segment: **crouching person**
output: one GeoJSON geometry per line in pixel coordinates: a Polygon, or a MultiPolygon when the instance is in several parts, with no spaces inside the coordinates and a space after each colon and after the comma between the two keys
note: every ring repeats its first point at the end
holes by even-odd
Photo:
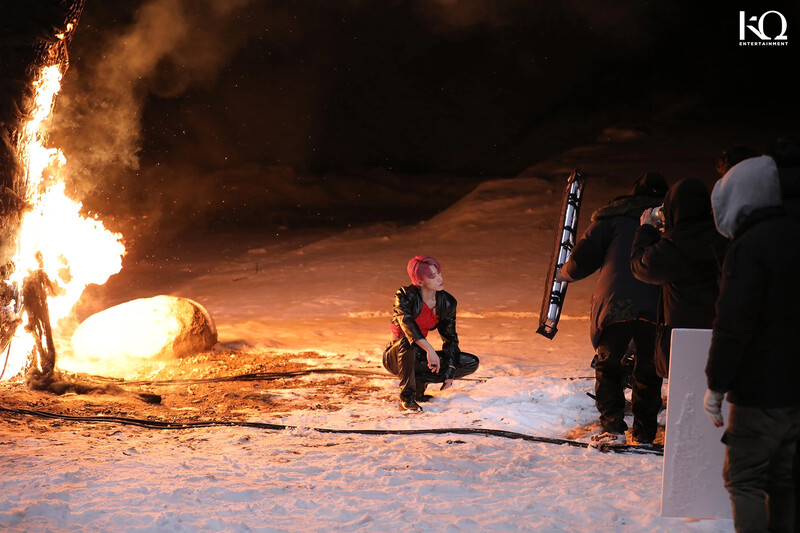
{"type": "Polygon", "coordinates": [[[476,371],[480,363],[476,356],[460,351],[456,327],[456,299],[442,288],[444,287],[440,264],[433,258],[426,256],[416,256],[409,261],[407,270],[413,284],[399,289],[396,293],[391,324],[393,339],[386,348],[383,355],[383,366],[400,379],[400,406],[402,410],[423,411],[418,402],[430,401],[431,396],[424,394],[428,383],[441,383],[441,391],[452,386],[454,380],[464,377],[476,371]],[[427,334],[434,329],[438,331],[443,341],[442,349],[437,351],[427,339],[427,334]]]}
{"type": "Polygon", "coordinates": [[[721,405],[725,392],[731,405],[723,440],[726,446],[723,478],[731,499],[735,531],[792,531],[794,519],[792,465],[797,441],[800,436],[800,395],[797,391],[797,380],[800,373],[800,335],[795,310],[800,300],[800,281],[796,275],[800,262],[800,248],[797,244],[800,223],[786,215],[781,207],[781,194],[775,162],[767,155],[744,160],[731,168],[715,186],[711,195],[715,222],[720,233],[732,239],[722,269],[722,278],[706,371],[708,386],[703,405],[713,423],[718,427],[724,424],[721,405]]]}

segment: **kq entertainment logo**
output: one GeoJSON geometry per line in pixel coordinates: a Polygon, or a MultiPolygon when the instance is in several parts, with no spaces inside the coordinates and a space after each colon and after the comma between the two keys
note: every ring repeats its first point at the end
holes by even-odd
{"type": "Polygon", "coordinates": [[[744,11],[739,11],[739,42],[740,46],[787,46],[788,42],[788,38],[786,34],[788,25],[785,17],[780,12],[773,10],[765,12],[759,16],[752,16],[748,17],[744,11]],[[751,40],[746,39],[749,36],[751,40]],[[754,41],[754,37],[758,39],[754,41]]]}

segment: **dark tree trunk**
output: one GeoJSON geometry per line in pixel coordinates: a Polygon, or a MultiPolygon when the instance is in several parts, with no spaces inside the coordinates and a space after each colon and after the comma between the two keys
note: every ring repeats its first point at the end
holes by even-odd
{"type": "Polygon", "coordinates": [[[33,106],[33,83],[42,67],[58,64],[63,74],[68,66],[67,47],[82,12],[86,0],[0,0],[0,265],[7,265],[13,256],[19,229],[19,220],[27,193],[27,181],[18,159],[19,144],[23,127],[29,119],[33,106]],[[70,24],[73,30],[66,31],[70,24]]]}

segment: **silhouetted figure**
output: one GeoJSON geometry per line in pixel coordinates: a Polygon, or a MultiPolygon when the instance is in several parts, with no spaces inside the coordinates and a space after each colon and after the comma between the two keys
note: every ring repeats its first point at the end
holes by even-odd
{"type": "MultiPolygon", "coordinates": [[[[55,368],[56,350],[53,342],[47,297],[56,294],[56,287],[44,271],[41,252],[36,252],[36,258],[39,268],[28,275],[23,281],[22,297],[24,308],[28,318],[25,329],[33,335],[35,340],[41,371],[44,375],[52,374],[55,368]]],[[[36,364],[30,368],[35,369],[36,364]]]]}
{"type": "Polygon", "coordinates": [[[723,441],[726,446],[723,476],[732,504],[734,523],[737,531],[791,531],[795,517],[792,471],[796,442],[800,435],[800,396],[797,392],[797,379],[800,374],[800,332],[795,314],[800,295],[797,267],[800,262],[800,248],[796,245],[800,229],[800,222],[786,215],[782,207],[778,171],[773,159],[766,155],[748,159],[732,167],[712,190],[712,203],[717,230],[732,240],[726,255],[706,371],[708,387],[704,400],[705,410],[715,425],[723,426],[721,404],[726,393],[731,406],[723,441]]]}
{"type": "MultiPolygon", "coordinates": [[[[782,138],[775,141],[770,147],[768,153],[775,160],[778,172],[784,209],[788,215],[796,220],[800,220],[800,143],[797,139],[787,138],[782,138]]],[[[794,531],[800,533],[800,445],[795,451],[794,467],[795,519],[794,531]]]]}
{"type": "Polygon", "coordinates": [[[784,208],[788,214],[796,219],[800,219],[800,140],[788,138],[781,138],[774,142],[767,153],[775,160],[778,171],[784,208]]]}
{"type": "Polygon", "coordinates": [[[710,329],[716,313],[715,306],[719,291],[719,278],[728,240],[717,231],[712,214],[710,194],[706,186],[697,179],[688,178],[676,182],[666,193],[663,210],[663,227],[659,228],[652,216],[652,209],[642,214],[642,224],[636,232],[631,253],[631,269],[636,279],[661,286],[656,336],[655,355],[656,370],[661,377],[668,378],[671,328],[691,328],[710,329]]]}
{"type": "Polygon", "coordinates": [[[733,166],[746,159],[759,156],[760,154],[752,147],[741,145],[736,145],[722,152],[717,161],[717,171],[720,177],[726,174],[733,166]]]}
{"type": "Polygon", "coordinates": [[[623,358],[630,342],[634,343],[636,348],[632,382],[633,440],[637,442],[653,442],[657,429],[657,416],[661,406],[661,378],[656,374],[653,358],[655,327],[659,288],[635,279],[630,268],[630,255],[633,239],[644,210],[661,204],[668,187],[665,178],[657,173],[646,173],[634,182],[629,195],[616,198],[593,214],[591,224],[577,243],[568,261],[556,276],[565,281],[578,281],[599,270],[599,276],[591,301],[591,341],[598,355],[595,367],[596,385],[596,403],[604,433],[596,436],[598,441],[622,440],[628,427],[624,419],[625,400],[623,358]]]}

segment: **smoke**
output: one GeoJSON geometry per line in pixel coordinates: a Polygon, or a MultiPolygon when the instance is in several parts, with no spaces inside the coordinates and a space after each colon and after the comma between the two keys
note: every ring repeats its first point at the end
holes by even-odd
{"type": "Polygon", "coordinates": [[[194,86],[212,83],[225,65],[241,46],[264,29],[250,13],[259,0],[150,0],[134,9],[129,25],[111,24],[107,15],[85,29],[86,41],[80,42],[81,33],[76,34],[77,59],[68,73],[58,105],[54,136],[62,137],[69,164],[69,179],[79,197],[92,194],[111,196],[134,202],[139,191],[130,183],[139,167],[139,155],[142,144],[142,112],[150,95],[166,98],[179,96],[194,86]]]}
{"type": "MultiPolygon", "coordinates": [[[[523,0],[415,0],[411,3],[355,0],[339,4],[270,6],[266,0],[149,0],[137,6],[138,0],[127,0],[133,9],[128,22],[115,22],[126,4],[105,8],[89,5],[83,19],[91,19],[93,9],[108,9],[90,28],[79,27],[74,44],[80,47],[59,102],[58,127],[67,139],[65,150],[78,194],[85,195],[101,187],[119,194],[128,189],[131,196],[141,195],[141,188],[120,178],[120,171],[137,172],[144,138],[159,137],[143,134],[142,115],[148,101],[159,98],[163,101],[213,86],[235,55],[250,41],[271,38],[280,52],[300,55],[294,65],[276,64],[275,56],[255,68],[274,68],[283,79],[296,80],[289,94],[274,92],[266,96],[281,98],[284,108],[270,108],[274,121],[289,124],[280,135],[273,135],[269,145],[255,141],[260,131],[251,124],[225,124],[231,116],[242,115],[241,105],[226,88],[218,95],[227,107],[222,111],[213,107],[180,117],[189,133],[183,145],[192,145],[192,131],[206,139],[226,135],[230,139],[237,135],[233,148],[252,156],[261,147],[277,155],[274,160],[302,160],[308,133],[301,124],[323,95],[299,94],[312,88],[321,94],[327,81],[310,70],[327,71],[327,78],[343,79],[358,59],[375,69],[376,89],[392,90],[402,74],[395,74],[392,65],[403,65],[398,52],[390,48],[380,57],[376,51],[355,48],[352,43],[367,42],[381,18],[394,17],[386,31],[399,33],[396,37],[377,37],[381,46],[394,47],[393,41],[405,41],[411,50],[440,43],[438,35],[465,32],[505,35],[522,21],[533,30],[548,31],[540,37],[523,35],[517,29],[493,45],[501,49],[509,48],[510,61],[529,61],[516,67],[535,71],[568,53],[591,37],[576,35],[576,24],[596,34],[627,35],[640,40],[648,18],[625,0],[604,0],[603,9],[589,9],[577,0],[555,7],[523,0]],[[571,46],[561,47],[560,32],[569,35],[571,46]],[[413,43],[403,38],[417,25],[422,32],[416,30],[413,43]],[[403,13],[408,11],[416,21],[403,24],[403,13]],[[350,57],[337,60],[338,51],[345,50],[350,57]],[[290,48],[292,39],[304,48],[290,48]],[[521,39],[533,40],[534,46],[528,46],[521,39]],[[298,36],[302,29],[312,39],[298,36]],[[226,125],[233,133],[222,130],[226,125]]],[[[160,130],[158,123],[151,125],[162,138],[184,133],[160,130]]],[[[220,150],[207,141],[196,152],[220,150]]],[[[178,108],[162,122],[174,125],[178,108]]],[[[336,129],[331,136],[339,136],[341,123],[335,115],[336,129]]],[[[333,145],[331,158],[336,162],[338,144],[333,145]]],[[[179,161],[192,163],[186,153],[179,161]]],[[[481,66],[486,60],[475,58],[474,62],[481,66]]],[[[348,99],[344,92],[335,98],[348,99]]]]}
{"type": "MultiPolygon", "coordinates": [[[[135,220],[145,233],[151,227],[213,225],[271,221],[322,212],[321,203],[334,210],[332,194],[309,206],[308,189],[330,191],[328,177],[344,180],[378,169],[415,175],[435,173],[465,176],[515,175],[534,161],[563,149],[592,140],[611,121],[640,124],[650,120],[651,109],[673,109],[672,99],[705,86],[716,99],[719,91],[714,69],[704,68],[703,55],[720,62],[707,40],[676,39],[676,35],[706,36],[703,17],[687,17],[695,26],[687,28],[684,4],[646,3],[621,0],[538,2],[527,0],[349,0],[334,2],[246,0],[119,0],[88,3],[70,50],[72,58],[56,113],[74,192],[112,228],[128,237],[130,224],[110,225],[107,215],[135,220]],[[696,83],[698,76],[715,84],[696,83]]],[[[396,198],[372,198],[374,206],[390,204],[396,198]]]]}
{"type": "Polygon", "coordinates": [[[512,12],[516,9],[515,2],[505,1],[500,3],[493,0],[419,0],[415,7],[419,16],[435,24],[440,31],[454,31],[472,28],[479,25],[501,26],[507,24],[513,20],[512,12]]]}

